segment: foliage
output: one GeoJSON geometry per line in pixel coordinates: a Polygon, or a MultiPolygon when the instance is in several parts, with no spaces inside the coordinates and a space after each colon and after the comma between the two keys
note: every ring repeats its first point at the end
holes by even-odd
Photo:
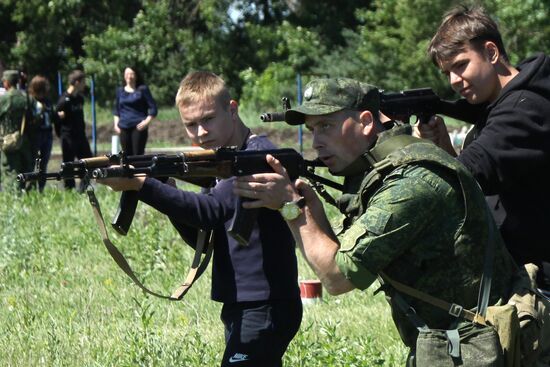
{"type": "Polygon", "coordinates": [[[72,69],[79,67],[78,58],[83,55],[83,47],[82,40],[85,35],[100,32],[109,25],[115,25],[127,23],[133,18],[140,6],[140,0],[123,0],[115,2],[104,0],[80,0],[66,1],[54,0],[50,1],[32,0],[21,1],[13,0],[3,0],[0,4],[0,12],[8,27],[1,37],[9,41],[9,46],[2,50],[1,56],[6,67],[19,68],[31,75],[39,73],[46,75],[52,80],[56,77],[57,71],[61,71],[65,74],[72,69]]]}
{"type": "MultiPolygon", "coordinates": [[[[439,24],[442,15],[457,3],[449,0],[391,0],[385,1],[375,0],[370,8],[358,9],[356,15],[361,22],[357,33],[349,31],[343,33],[348,39],[347,48],[342,48],[325,58],[323,65],[327,71],[333,74],[335,60],[342,58],[344,74],[353,75],[357,78],[367,80],[387,90],[399,90],[429,86],[443,97],[450,97],[452,93],[447,82],[428,59],[426,53],[427,46],[439,24]]],[[[492,0],[482,3],[499,23],[505,43],[508,47],[512,62],[516,63],[534,51],[550,52],[550,27],[547,22],[550,6],[549,2],[501,0],[492,0]]]]}
{"type": "Polygon", "coordinates": [[[495,16],[495,18],[501,30],[506,47],[512,62],[516,63],[525,57],[535,52],[550,52],[550,25],[548,22],[550,15],[550,3],[547,1],[528,0],[524,1],[500,0],[493,0],[488,7],[495,16]]]}
{"type": "Polygon", "coordinates": [[[291,67],[276,63],[273,63],[265,69],[261,75],[257,75],[252,69],[248,69],[241,72],[241,77],[245,84],[242,94],[241,101],[242,105],[249,109],[257,111],[266,108],[276,111],[281,111],[281,106],[280,101],[283,96],[294,96],[296,92],[292,89],[295,76],[293,69],[291,67]],[[274,98],[274,96],[279,96],[279,98],[274,98]]]}
{"type": "Polygon", "coordinates": [[[430,86],[443,95],[448,88],[436,69],[427,58],[426,53],[427,44],[437,26],[442,13],[448,8],[449,1],[441,0],[392,0],[386,1],[376,0],[373,9],[358,11],[358,16],[363,20],[364,25],[360,27],[360,42],[357,48],[358,57],[363,61],[362,77],[387,90],[399,90],[430,86]]]}
{"type": "MultiPolygon", "coordinates": [[[[257,109],[265,108],[280,109],[280,103],[281,97],[285,96],[290,98],[296,96],[295,88],[297,73],[306,72],[312,68],[323,53],[324,47],[317,33],[303,28],[294,26],[286,21],[274,31],[275,39],[282,40],[275,45],[275,57],[282,61],[270,63],[261,73],[257,73],[251,68],[246,69],[241,72],[240,76],[244,83],[242,98],[243,103],[257,109]]],[[[260,34],[262,29],[255,26],[256,30],[251,32],[260,34]]]]}
{"type": "MultiPolygon", "coordinates": [[[[426,47],[444,12],[457,3],[449,0],[352,0],[344,2],[309,0],[123,0],[115,2],[104,0],[39,1],[0,0],[0,56],[3,66],[24,68],[31,75],[41,72],[54,81],[58,70],[64,76],[78,66],[95,75],[98,103],[108,105],[112,102],[115,86],[122,83],[122,69],[129,64],[137,67],[161,105],[172,105],[179,81],[189,70],[206,69],[216,72],[225,78],[234,96],[245,104],[260,109],[277,107],[282,93],[295,94],[296,74],[303,75],[304,81],[313,76],[346,76],[366,80],[388,90],[398,90],[428,86],[434,88],[442,97],[452,97],[447,83],[425,55],[426,47]]],[[[535,52],[550,52],[549,1],[486,0],[481,2],[498,21],[511,58],[514,63],[535,52]]]]}
{"type": "Polygon", "coordinates": [[[83,41],[87,56],[80,59],[88,72],[96,75],[98,90],[98,99],[105,101],[111,101],[114,97],[115,87],[122,84],[123,69],[128,66],[134,67],[141,75],[145,83],[150,85],[153,94],[158,101],[165,104],[173,104],[174,92],[177,88],[180,76],[188,67],[184,56],[186,51],[181,47],[182,41],[189,38],[191,32],[184,30],[174,29],[164,21],[171,12],[165,1],[156,2],[150,1],[147,8],[138,12],[131,27],[127,28],[108,27],[102,34],[86,36],[83,41]]]}

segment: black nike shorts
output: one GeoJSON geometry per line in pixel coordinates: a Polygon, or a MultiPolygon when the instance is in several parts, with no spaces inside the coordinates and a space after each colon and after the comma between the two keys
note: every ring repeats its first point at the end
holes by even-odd
{"type": "Polygon", "coordinates": [[[269,367],[282,367],[282,358],[290,342],[299,329],[302,317],[302,304],[300,298],[293,300],[261,301],[255,302],[241,302],[223,305],[221,317],[225,327],[225,334],[226,346],[221,365],[223,367],[250,367],[254,366],[269,367]]]}

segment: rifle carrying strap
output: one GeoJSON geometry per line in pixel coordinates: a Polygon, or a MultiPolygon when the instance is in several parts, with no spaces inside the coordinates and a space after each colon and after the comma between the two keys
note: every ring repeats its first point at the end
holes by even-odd
{"type": "MultiPolygon", "coordinates": [[[[442,309],[446,311],[452,316],[464,318],[472,322],[483,325],[487,325],[486,319],[486,315],[490,294],[495,253],[494,231],[495,231],[490,213],[487,208],[486,213],[489,225],[488,232],[488,240],[485,249],[483,271],[481,278],[478,296],[478,301],[475,313],[466,309],[461,306],[456,304],[452,304],[406,285],[390,278],[383,272],[379,272],[382,281],[390,284],[398,291],[442,309]]],[[[399,307],[403,309],[407,304],[401,297],[397,293],[399,307]]],[[[422,327],[414,318],[410,318],[412,323],[418,327],[422,327]]]]}
{"type": "Polygon", "coordinates": [[[213,249],[213,231],[206,231],[198,229],[197,240],[197,245],[195,251],[193,262],[185,280],[171,295],[171,299],[177,300],[181,300],[195,282],[202,274],[206,268],[212,255],[213,249]],[[206,244],[207,249],[203,259],[200,261],[206,244]]]}
{"type": "Polygon", "coordinates": [[[26,120],[26,110],[24,114],[23,114],[21,126],[20,133],[22,137],[23,135],[25,130],[26,120]]]}
{"type": "MultiPolygon", "coordinates": [[[[428,303],[446,311],[451,315],[457,317],[462,317],[472,322],[476,319],[476,314],[473,312],[466,309],[459,305],[450,303],[406,285],[390,278],[383,272],[378,272],[384,282],[388,283],[398,291],[428,303]]],[[[477,322],[484,324],[484,319],[482,322],[477,322]]]]}
{"type": "Polygon", "coordinates": [[[117,264],[132,280],[137,286],[147,293],[160,298],[171,300],[181,300],[195,282],[206,269],[213,252],[213,244],[212,231],[208,231],[198,230],[197,239],[197,244],[193,261],[190,269],[184,281],[170,296],[162,295],[147,288],[137,277],[125,257],[115,245],[110,240],[101,211],[99,203],[91,186],[88,186],[87,194],[104,244],[111,256],[117,264]],[[206,246],[205,256],[201,259],[206,246]]]}

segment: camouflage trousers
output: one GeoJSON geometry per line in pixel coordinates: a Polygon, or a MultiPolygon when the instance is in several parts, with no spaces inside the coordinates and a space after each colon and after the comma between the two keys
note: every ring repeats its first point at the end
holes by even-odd
{"type": "Polygon", "coordinates": [[[31,189],[31,186],[28,187],[22,186],[17,182],[16,177],[18,173],[29,172],[33,170],[34,166],[32,151],[29,149],[22,149],[18,151],[6,153],[7,152],[0,152],[0,189],[3,191],[14,191],[27,189],[31,189]]]}

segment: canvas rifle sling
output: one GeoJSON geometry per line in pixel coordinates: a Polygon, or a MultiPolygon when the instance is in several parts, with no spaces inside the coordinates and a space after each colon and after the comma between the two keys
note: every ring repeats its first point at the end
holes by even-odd
{"type": "Polygon", "coordinates": [[[125,257],[109,238],[99,204],[92,187],[88,185],[87,193],[103,242],[111,256],[117,264],[132,280],[137,286],[147,293],[160,298],[171,300],[181,300],[195,282],[206,269],[212,255],[213,249],[212,231],[197,230],[197,242],[193,262],[184,282],[169,296],[163,295],[148,289],[137,277],[125,257]],[[205,247],[207,247],[203,257],[202,257],[205,247]]]}
{"type": "Polygon", "coordinates": [[[413,288],[388,277],[384,272],[380,271],[379,274],[382,280],[388,283],[397,290],[403,293],[426,302],[443,310],[456,317],[462,317],[472,322],[475,320],[480,324],[485,324],[485,320],[476,319],[476,313],[468,310],[459,305],[453,304],[413,288]]]}

